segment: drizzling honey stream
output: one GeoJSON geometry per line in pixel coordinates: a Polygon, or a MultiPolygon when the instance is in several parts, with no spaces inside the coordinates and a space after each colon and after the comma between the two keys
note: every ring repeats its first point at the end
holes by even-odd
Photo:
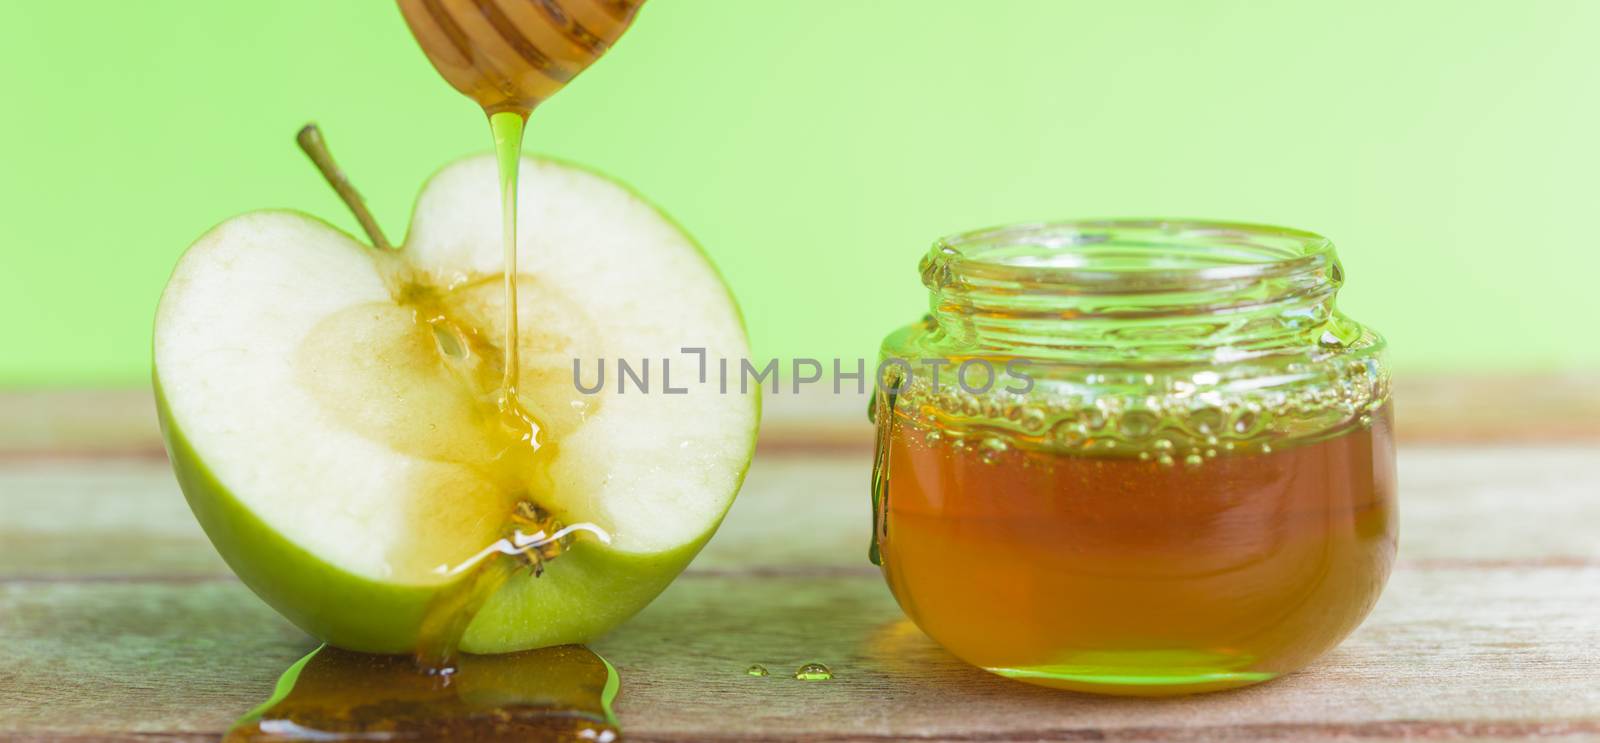
{"type": "MultiPolygon", "coordinates": [[[[526,480],[534,489],[548,480],[543,471],[556,443],[544,437],[545,427],[521,404],[517,392],[520,370],[519,349],[517,242],[518,173],[524,129],[531,112],[602,55],[627,28],[642,0],[399,0],[400,9],[424,53],[447,82],[480,106],[489,119],[499,170],[502,197],[505,328],[502,374],[494,402],[511,459],[527,459],[526,480]]],[[[418,652],[418,663],[433,670],[448,668],[456,646],[474,614],[517,568],[517,558],[530,563],[536,572],[565,545],[558,536],[541,540],[542,536],[567,532],[540,507],[532,492],[529,500],[519,503],[510,519],[514,541],[529,526],[537,546],[516,543],[483,561],[458,590],[446,594],[429,617],[418,652]]]]}
{"type": "MultiPolygon", "coordinates": [[[[454,420],[464,421],[462,437],[485,444],[429,452],[436,458],[467,466],[510,497],[502,537],[456,565],[438,565],[434,572],[453,582],[426,611],[414,660],[322,648],[287,670],[273,699],[240,721],[229,740],[294,739],[467,739],[616,740],[618,733],[609,705],[618,681],[610,665],[583,647],[567,646],[499,656],[458,656],[457,647],[478,610],[516,573],[526,570],[537,576],[583,533],[608,542],[606,531],[590,523],[566,524],[541,505],[552,488],[547,469],[558,444],[519,398],[520,357],[517,249],[517,187],[523,130],[532,111],[603,54],[628,26],[642,0],[399,0],[400,11],[432,64],[449,83],[478,104],[489,119],[499,166],[503,221],[504,335],[486,338],[464,307],[481,298],[484,278],[442,287],[416,275],[397,255],[357,193],[334,163],[316,126],[303,128],[298,141],[349,207],[371,239],[379,268],[400,306],[410,310],[417,330],[396,343],[428,343],[471,400],[454,420]]],[[[337,388],[320,394],[334,415],[341,415],[337,388]]],[[[363,411],[345,410],[346,422],[360,428],[363,411]]],[[[327,349],[345,339],[327,338],[327,349]]]]}

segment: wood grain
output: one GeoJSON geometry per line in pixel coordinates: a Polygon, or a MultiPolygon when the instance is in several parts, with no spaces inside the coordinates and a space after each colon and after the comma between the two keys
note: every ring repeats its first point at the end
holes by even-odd
{"type": "MultiPolygon", "coordinates": [[[[868,460],[857,445],[824,434],[827,415],[802,424],[776,422],[724,527],[685,576],[644,613],[596,645],[624,676],[617,712],[632,741],[923,740],[1600,740],[1600,442],[1519,436],[1512,443],[1407,443],[1400,452],[1402,559],[1377,611],[1349,641],[1304,672],[1242,691],[1165,700],[1108,699],[1044,690],[984,674],[951,658],[904,620],[873,567],[866,564],[868,460]],[[838,673],[832,682],[802,682],[781,675],[808,661],[826,662],[838,673]],[[774,669],[765,679],[742,673],[754,661],[774,669]]],[[[135,410],[137,403],[61,394],[10,409],[1,401],[0,446],[0,738],[54,740],[215,740],[236,716],[266,697],[278,673],[313,644],[234,581],[198,529],[147,431],[25,419],[93,407],[135,410]],[[42,444],[18,432],[18,426],[52,431],[42,444]]],[[[846,431],[857,422],[836,419],[831,430],[846,431]]]]}
{"type": "MultiPolygon", "coordinates": [[[[0,462],[0,580],[113,580],[124,577],[175,580],[228,577],[228,571],[194,521],[164,460],[122,457],[93,460],[64,459],[0,462]]],[[[1407,446],[1400,457],[1401,561],[1441,565],[1600,564],[1600,485],[1580,474],[1600,466],[1600,444],[1484,447],[1407,446]]],[[[851,453],[785,454],[770,452],[759,455],[725,524],[691,568],[696,571],[759,573],[805,569],[870,570],[864,559],[870,528],[866,482],[870,463],[851,453]]]]}
{"type": "MultiPolygon", "coordinates": [[[[1341,737],[1360,738],[1600,735],[1600,686],[1593,648],[1600,643],[1600,568],[1593,567],[1401,568],[1375,614],[1347,643],[1310,669],[1272,683],[1235,692],[1164,700],[1105,699],[1039,689],[987,675],[948,656],[902,618],[875,574],[688,574],[634,621],[595,647],[619,666],[624,683],[617,710],[631,740],[933,739],[937,740],[1230,739],[1341,737]],[[834,681],[802,683],[780,674],[811,660],[828,663],[836,673],[834,681]],[[753,679],[742,672],[752,662],[766,663],[775,675],[753,679]]],[[[55,736],[219,734],[234,717],[266,696],[277,673],[311,644],[232,580],[169,581],[8,583],[0,587],[0,663],[7,710],[0,718],[0,732],[55,736]]]]}

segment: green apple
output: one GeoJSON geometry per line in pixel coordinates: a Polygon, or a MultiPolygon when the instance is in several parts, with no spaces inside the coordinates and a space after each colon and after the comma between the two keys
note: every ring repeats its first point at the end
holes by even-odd
{"type": "MultiPolygon", "coordinates": [[[[213,228],[184,253],[161,298],[154,332],[154,375],[160,420],[176,475],[195,515],[226,562],[255,593],[303,630],[338,647],[369,652],[412,652],[428,608],[473,572],[455,569],[502,536],[518,495],[495,474],[496,440],[486,432],[481,395],[461,369],[496,369],[504,324],[502,232],[496,161],[483,155],[448,165],[423,186],[403,249],[374,248],[308,215],[280,210],[247,213],[213,228]]],[[[461,650],[490,653],[588,641],[638,612],[680,573],[713,533],[734,499],[753,452],[759,398],[719,391],[716,359],[747,356],[747,341],[735,303],[712,265],[683,231],[648,203],[613,181],[570,165],[525,157],[521,163],[518,257],[520,399],[554,443],[537,505],[567,524],[590,522],[609,534],[609,543],[580,536],[539,575],[521,570],[488,598],[465,631],[461,650]],[[615,380],[617,359],[652,367],[648,394],[615,380]],[[601,359],[608,373],[601,391],[585,395],[575,383],[574,360],[581,361],[583,385],[591,388],[601,359]],[[671,359],[671,387],[684,393],[664,394],[662,360],[671,359]],[[687,348],[706,348],[705,375],[687,348]]]]}

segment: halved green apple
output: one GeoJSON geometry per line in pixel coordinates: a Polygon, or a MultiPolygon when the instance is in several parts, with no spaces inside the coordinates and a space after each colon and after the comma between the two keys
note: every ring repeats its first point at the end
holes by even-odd
{"type": "MultiPolygon", "coordinates": [[[[502,238],[496,162],[484,155],[448,165],[423,187],[403,249],[381,251],[302,213],[259,211],[228,220],[199,239],[182,257],[161,299],[155,326],[154,371],[159,413],[171,459],[192,510],[227,563],[252,590],[300,628],[336,646],[368,652],[412,652],[430,606],[472,572],[454,570],[501,536],[521,493],[504,485],[480,393],[460,372],[498,349],[503,333],[502,238]]],[[[734,498],[752,454],[759,405],[757,397],[724,393],[682,348],[704,348],[709,359],[744,357],[748,347],[735,303],[711,264],[686,235],[653,207],[613,181],[568,165],[525,157],[521,165],[518,260],[520,399],[554,443],[537,505],[565,523],[590,522],[610,534],[609,543],[580,537],[539,576],[523,570],[492,595],[468,627],[460,648],[469,652],[500,652],[591,640],[634,614],[666,587],[711,536],[734,498]],[[619,358],[636,368],[649,358],[655,377],[647,394],[609,378],[599,393],[583,394],[574,383],[574,360],[580,360],[589,386],[602,359],[612,373],[619,358]],[[663,393],[662,359],[673,359],[671,385],[682,394],[663,393]]]]}

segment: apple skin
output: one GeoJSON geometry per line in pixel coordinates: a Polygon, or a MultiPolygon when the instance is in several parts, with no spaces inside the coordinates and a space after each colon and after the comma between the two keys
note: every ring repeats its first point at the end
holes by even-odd
{"type": "MultiPolygon", "coordinates": [[[[422,618],[433,599],[451,584],[416,586],[380,583],[333,566],[304,550],[247,510],[207,468],[170,413],[158,375],[153,380],[161,430],[176,477],[193,513],[226,563],[256,595],[306,633],[335,646],[366,653],[405,654],[417,648],[422,618]]],[[[692,560],[719,526],[725,511],[702,536],[665,552],[642,554],[621,552],[591,541],[561,555],[538,578],[520,572],[487,601],[468,628],[460,649],[470,653],[500,653],[564,644],[589,642],[632,616],[662,592],[692,560]]]]}

